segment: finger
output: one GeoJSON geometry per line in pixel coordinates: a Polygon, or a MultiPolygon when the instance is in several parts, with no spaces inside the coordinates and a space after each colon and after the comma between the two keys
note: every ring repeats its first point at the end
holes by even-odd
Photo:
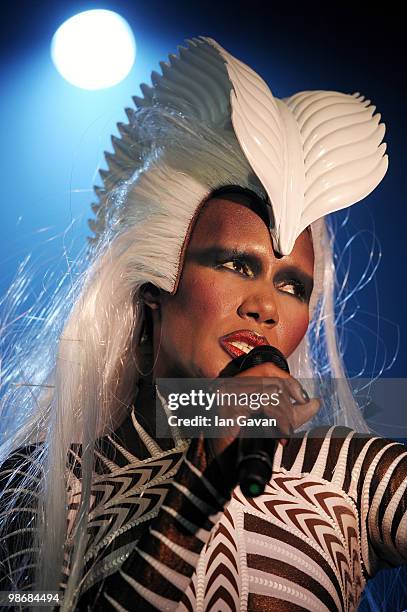
{"type": "Polygon", "coordinates": [[[270,404],[264,407],[265,412],[270,416],[277,416],[282,414],[288,417],[291,411],[292,404],[289,389],[281,379],[273,378],[271,383],[267,382],[266,387],[262,390],[270,397],[270,404]]]}
{"type": "Polygon", "coordinates": [[[297,407],[293,411],[292,415],[293,421],[293,426],[294,430],[301,426],[315,416],[319,409],[321,405],[321,399],[313,398],[308,403],[297,407]]]}
{"type": "Polygon", "coordinates": [[[267,418],[274,418],[277,426],[270,432],[270,437],[277,438],[288,436],[293,432],[292,422],[293,418],[291,414],[292,410],[291,407],[292,405],[289,398],[281,401],[280,405],[275,407],[266,407],[263,411],[263,415],[267,418]]]}
{"type": "MultiPolygon", "coordinates": [[[[277,380],[279,388],[283,390],[284,398],[289,397],[290,405],[295,404],[303,404],[308,403],[310,399],[306,391],[298,381],[292,377],[285,379],[271,379],[273,380],[277,380]]],[[[279,391],[281,396],[282,391],[279,391]]]]}
{"type": "Polygon", "coordinates": [[[307,392],[303,387],[300,382],[293,377],[284,380],[284,384],[290,389],[290,394],[298,403],[303,404],[307,403],[310,399],[310,398],[307,392]]]}
{"type": "Polygon", "coordinates": [[[290,388],[286,384],[286,380],[278,377],[267,377],[262,379],[262,391],[266,393],[270,396],[277,394],[281,400],[285,399],[289,400],[290,394],[290,388]]]}

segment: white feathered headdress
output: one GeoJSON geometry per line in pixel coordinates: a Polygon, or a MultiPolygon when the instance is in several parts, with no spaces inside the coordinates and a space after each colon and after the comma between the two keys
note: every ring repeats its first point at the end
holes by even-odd
{"type": "Polygon", "coordinates": [[[226,184],[239,184],[257,191],[268,203],[271,236],[275,250],[284,256],[290,253],[299,234],[309,225],[329,213],[350,206],[368,195],[380,182],[387,170],[388,161],[383,140],[385,128],[370,101],[357,93],[351,95],[330,91],[304,91],[284,99],[275,98],[264,80],[246,65],[232,56],[212,39],[201,37],[192,40],[179,49],[179,56],[171,55],[168,64],[161,61],[162,75],[152,72],[152,86],[141,85],[144,98],[134,97],[137,110],[128,110],[129,125],[118,124],[121,138],[112,137],[114,154],[105,153],[109,169],[101,172],[105,188],[95,188],[100,202],[92,206],[97,218],[88,222],[95,235],[89,240],[96,243],[109,224],[117,229],[129,227],[148,215],[136,210],[137,206],[148,208],[148,193],[156,209],[161,206],[179,234],[176,253],[168,255],[175,268],[168,290],[175,291],[185,238],[200,205],[213,190],[226,184]],[[141,134],[139,125],[144,111],[148,109],[172,113],[209,129],[214,133],[231,134],[243,159],[239,173],[214,159],[211,179],[204,178],[199,167],[211,162],[177,161],[176,143],[172,144],[159,129],[154,132],[155,158],[146,158],[145,149],[151,147],[146,130],[141,134]],[[161,158],[158,153],[162,147],[169,149],[173,146],[172,157],[161,158]],[[173,220],[181,208],[178,222],[173,220]]]}

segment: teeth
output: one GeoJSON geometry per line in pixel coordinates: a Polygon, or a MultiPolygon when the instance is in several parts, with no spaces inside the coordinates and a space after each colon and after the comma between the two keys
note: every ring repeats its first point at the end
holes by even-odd
{"type": "Polygon", "coordinates": [[[243,351],[243,352],[247,354],[253,347],[253,346],[246,343],[237,341],[234,341],[229,343],[236,347],[243,351]]]}

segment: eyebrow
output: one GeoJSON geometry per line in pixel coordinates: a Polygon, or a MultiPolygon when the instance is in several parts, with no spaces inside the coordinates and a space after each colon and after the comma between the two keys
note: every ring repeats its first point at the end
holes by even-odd
{"type": "MultiPolygon", "coordinates": [[[[256,274],[263,272],[263,265],[262,258],[256,253],[236,248],[226,248],[214,245],[200,249],[194,249],[191,253],[191,258],[200,263],[206,265],[213,263],[214,258],[226,261],[230,259],[242,259],[250,265],[256,274]]],[[[292,264],[287,264],[280,272],[285,274],[297,274],[306,285],[309,291],[312,290],[314,282],[313,277],[306,272],[301,268],[292,264]]]]}
{"type": "Polygon", "coordinates": [[[221,260],[226,261],[232,259],[244,259],[252,268],[256,274],[260,273],[263,268],[261,258],[255,253],[237,248],[227,248],[214,245],[214,246],[201,249],[196,251],[196,258],[203,263],[212,263],[215,256],[217,260],[221,260]]]}

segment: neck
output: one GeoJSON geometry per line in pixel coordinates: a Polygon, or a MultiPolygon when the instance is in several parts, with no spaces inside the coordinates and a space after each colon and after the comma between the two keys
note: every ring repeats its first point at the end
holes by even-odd
{"type": "Polygon", "coordinates": [[[139,422],[146,431],[152,438],[156,439],[159,446],[165,450],[168,450],[174,447],[174,441],[172,437],[166,438],[156,438],[156,423],[157,397],[155,385],[155,380],[152,376],[140,378],[138,385],[138,391],[135,403],[135,411],[136,417],[139,422]]]}

